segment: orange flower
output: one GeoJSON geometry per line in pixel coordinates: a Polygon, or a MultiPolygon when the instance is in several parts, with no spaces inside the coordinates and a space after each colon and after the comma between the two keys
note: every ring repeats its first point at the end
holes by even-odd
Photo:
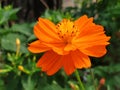
{"type": "Polygon", "coordinates": [[[64,68],[65,71],[67,75],[73,74],[72,73],[76,70],[74,69],[89,68],[91,65],[90,58],[87,56],[99,57],[104,56],[102,55],[106,54],[106,45],[108,45],[109,44],[108,39],[109,41],[110,37],[108,37],[103,33],[105,32],[103,26],[94,24],[93,22],[93,18],[89,18],[85,15],[73,22],[69,20],[65,19],[64,19],[59,23],[56,25],[50,21],[46,19],[40,18],[36,25],[34,27],[34,33],[38,39],[30,44],[28,48],[30,52],[37,53],[45,52],[45,53],[40,59],[37,63],[37,67],[43,68],[41,69],[49,75],[52,75],[56,73],[60,68],[64,68]]]}

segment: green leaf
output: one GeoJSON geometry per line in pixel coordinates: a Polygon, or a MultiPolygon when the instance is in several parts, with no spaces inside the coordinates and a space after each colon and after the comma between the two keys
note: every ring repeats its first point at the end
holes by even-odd
{"type": "Polygon", "coordinates": [[[2,37],[1,42],[1,46],[3,49],[16,52],[16,38],[19,38],[21,42],[20,47],[20,52],[23,53],[27,53],[28,51],[25,44],[26,42],[26,37],[23,35],[19,34],[15,33],[17,34],[13,33],[11,33],[7,34],[7,35],[2,37]]]}
{"type": "Polygon", "coordinates": [[[31,41],[36,39],[36,37],[33,33],[28,39],[28,41],[31,41]]]}
{"type": "Polygon", "coordinates": [[[5,64],[3,68],[0,70],[0,74],[8,73],[8,72],[12,71],[13,68],[10,66],[6,64],[5,64]]]}
{"type": "Polygon", "coordinates": [[[14,8],[10,5],[6,6],[4,8],[0,8],[0,25],[3,24],[9,20],[15,20],[17,18],[16,13],[21,9],[19,8],[12,9],[14,8]]]}
{"type": "Polygon", "coordinates": [[[11,9],[9,12],[10,16],[9,17],[10,20],[16,20],[17,19],[17,15],[15,14],[21,9],[19,8],[14,8],[16,9],[11,9]]]}
{"type": "Polygon", "coordinates": [[[7,12],[0,11],[1,14],[0,15],[1,16],[0,19],[0,25],[8,21],[9,17],[9,13],[7,12]]]}
{"type": "Polygon", "coordinates": [[[67,90],[61,87],[57,84],[55,84],[49,85],[49,84],[42,89],[44,90],[67,90]]]}
{"type": "Polygon", "coordinates": [[[30,24],[24,23],[22,24],[14,24],[12,27],[12,29],[14,32],[18,32],[27,36],[31,36],[32,32],[32,30],[30,26],[28,25],[30,24]]]}
{"type": "Polygon", "coordinates": [[[48,85],[43,89],[46,90],[65,90],[58,85],[54,84],[53,84],[52,85],[48,85]]]}
{"type": "Polygon", "coordinates": [[[16,76],[15,73],[10,73],[9,76],[8,74],[6,78],[5,76],[5,81],[6,83],[5,84],[6,90],[20,90],[18,89],[17,89],[19,81],[19,77],[16,76]]]}
{"type": "Polygon", "coordinates": [[[4,82],[0,77],[0,90],[6,90],[5,87],[4,82]]]}
{"type": "Polygon", "coordinates": [[[24,90],[35,90],[36,81],[35,80],[30,77],[32,76],[27,76],[29,77],[25,77],[22,79],[22,83],[24,90]]]}

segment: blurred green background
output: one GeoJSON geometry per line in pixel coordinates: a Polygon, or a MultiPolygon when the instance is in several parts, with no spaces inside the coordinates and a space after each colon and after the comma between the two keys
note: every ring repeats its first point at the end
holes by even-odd
{"type": "Polygon", "coordinates": [[[39,71],[41,70],[36,67],[36,63],[38,60],[42,55],[43,54],[34,54],[30,53],[27,49],[28,44],[33,41],[37,39],[36,38],[33,34],[33,26],[34,26],[36,22],[38,17],[43,17],[48,19],[54,22],[54,23],[58,23],[60,21],[64,18],[66,18],[74,20],[83,15],[86,14],[90,17],[94,17],[94,21],[95,23],[103,25],[108,36],[111,36],[110,44],[107,48],[108,50],[107,54],[103,57],[99,58],[95,58],[91,57],[92,65],[91,69],[85,69],[79,70],[80,75],[81,73],[81,78],[85,86],[86,90],[95,90],[94,87],[94,83],[96,84],[96,87],[101,87],[97,90],[120,90],[120,0],[0,0],[0,90],[80,90],[78,84],[78,83],[74,74],[67,76],[66,75],[63,70],[60,70],[59,72],[52,76],[48,76],[44,73],[39,71]],[[101,85],[100,81],[103,77],[105,80],[105,84],[101,85]],[[91,74],[91,70],[93,71],[94,75],[94,82],[93,80],[91,74]]]}

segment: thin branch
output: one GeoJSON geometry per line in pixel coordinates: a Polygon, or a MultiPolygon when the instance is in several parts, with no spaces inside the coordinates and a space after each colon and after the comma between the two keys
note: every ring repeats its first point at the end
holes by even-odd
{"type": "Polygon", "coordinates": [[[40,0],[40,2],[47,8],[45,9],[49,9],[49,7],[45,1],[46,0],[40,0]]]}

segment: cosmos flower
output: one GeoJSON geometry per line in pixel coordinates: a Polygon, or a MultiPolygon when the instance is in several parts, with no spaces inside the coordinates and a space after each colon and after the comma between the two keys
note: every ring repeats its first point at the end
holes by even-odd
{"type": "Polygon", "coordinates": [[[68,75],[72,74],[75,70],[76,69],[88,68],[91,67],[91,62],[89,56],[96,57],[100,57],[106,54],[107,50],[106,51],[106,46],[110,43],[107,41],[111,38],[110,37],[105,35],[105,32],[103,26],[94,24],[93,22],[93,18],[88,18],[87,15],[84,15],[77,19],[78,20],[72,21],[67,19],[63,19],[61,22],[56,25],[47,19],[41,18],[40,17],[37,23],[34,27],[34,35],[39,39],[35,41],[30,44],[29,45],[28,50],[34,53],[38,53],[45,52],[43,56],[39,59],[37,63],[37,67],[41,68],[41,70],[45,72],[49,75],[52,75],[56,73],[59,69],[63,68],[67,75],[68,75]]]}

